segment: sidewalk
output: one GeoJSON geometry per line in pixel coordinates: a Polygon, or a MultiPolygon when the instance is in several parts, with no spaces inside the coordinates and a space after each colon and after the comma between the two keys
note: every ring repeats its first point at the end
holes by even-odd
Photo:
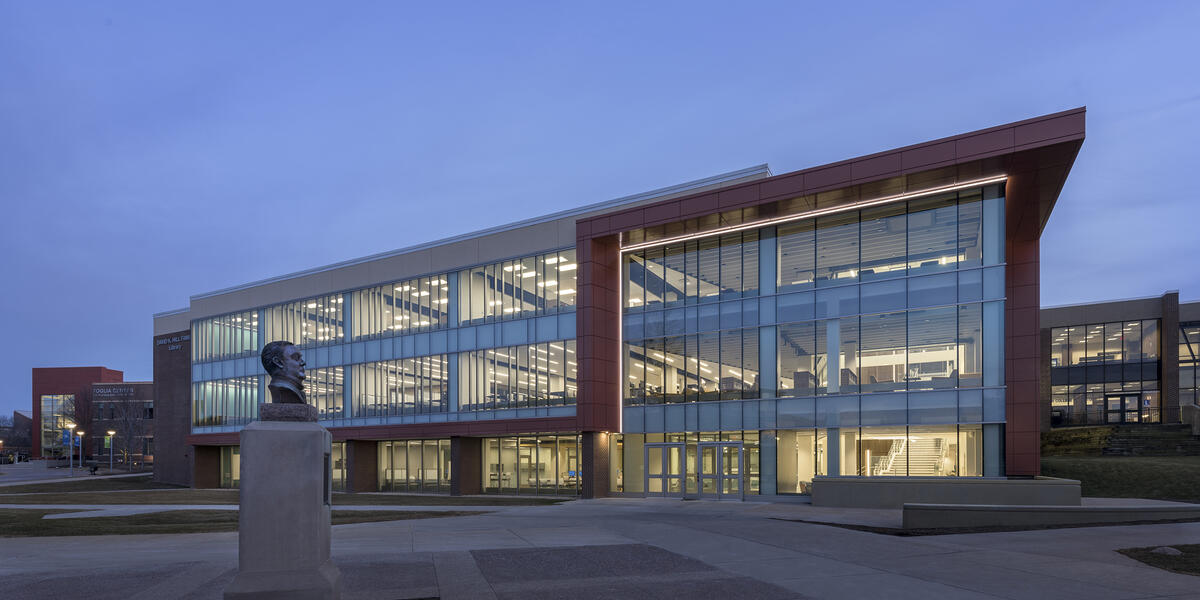
{"type": "MultiPolygon", "coordinates": [[[[1114,552],[1117,548],[1200,543],[1200,522],[919,537],[900,537],[773,519],[767,504],[604,499],[576,501],[553,506],[508,507],[483,515],[342,525],[333,528],[333,557],[344,576],[344,598],[613,598],[843,598],[852,597],[993,599],[997,598],[1162,599],[1200,598],[1196,578],[1151,568],[1114,552]]],[[[237,565],[237,533],[209,534],[23,538],[0,544],[0,574],[6,585],[6,598],[81,597],[218,599],[237,565]]]]}
{"type": "Polygon", "coordinates": [[[115,478],[122,478],[143,476],[152,476],[151,472],[121,473],[109,475],[89,475],[87,468],[77,466],[74,470],[74,477],[69,475],[70,469],[49,468],[44,461],[34,461],[14,464],[0,465],[0,488],[16,485],[22,485],[34,483],[50,483],[115,478]]]}
{"type": "MultiPolygon", "coordinates": [[[[68,510],[81,511],[77,512],[44,515],[42,519],[65,519],[122,516],[182,510],[212,510],[235,511],[239,510],[239,505],[213,505],[209,504],[187,505],[170,504],[164,505],[133,505],[107,504],[103,505],[39,504],[0,504],[0,509],[23,509],[68,510]]],[[[338,505],[331,508],[335,511],[347,510],[352,511],[410,511],[431,512],[484,511],[491,512],[514,508],[513,506],[423,505],[411,506],[383,505],[356,505],[346,506],[338,505]]]]}

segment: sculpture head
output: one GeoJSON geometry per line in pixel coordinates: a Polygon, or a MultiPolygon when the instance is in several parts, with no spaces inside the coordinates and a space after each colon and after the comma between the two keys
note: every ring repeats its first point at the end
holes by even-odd
{"type": "Polygon", "coordinates": [[[299,349],[289,341],[272,341],[265,346],[261,353],[261,361],[265,369],[273,380],[278,379],[289,380],[301,385],[306,377],[304,369],[306,364],[299,349]]]}

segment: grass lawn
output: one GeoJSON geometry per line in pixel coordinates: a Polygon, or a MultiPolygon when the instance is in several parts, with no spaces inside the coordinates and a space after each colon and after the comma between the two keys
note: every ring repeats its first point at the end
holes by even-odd
{"type": "MultiPolygon", "coordinates": [[[[238,504],[238,490],[224,489],[193,489],[154,483],[149,477],[115,479],[85,479],[78,481],[0,487],[0,504],[238,504]]],[[[388,506],[405,505],[426,506],[430,505],[445,506],[514,506],[555,504],[564,501],[560,498],[521,498],[478,496],[457,497],[432,495],[374,494],[355,494],[333,493],[333,505],[388,506]]]]}
{"type": "MultiPolygon", "coordinates": [[[[238,512],[222,510],[184,510],[125,516],[43,520],[42,515],[72,511],[48,510],[0,509],[0,537],[80,536],[93,535],[160,534],[195,533],[236,531],[238,527],[238,512]]],[[[333,525],[357,523],[460,516],[484,513],[477,511],[335,511],[331,512],[333,525]]]]}
{"type": "Polygon", "coordinates": [[[1054,456],[1042,458],[1042,475],[1081,480],[1082,495],[1089,497],[1127,497],[1194,502],[1200,502],[1200,456],[1147,457],[1133,456],[1093,457],[1071,456],[1054,456]]]}
{"type": "Polygon", "coordinates": [[[1151,566],[1179,573],[1200,576],[1200,544],[1170,546],[1184,553],[1178,556],[1155,554],[1151,552],[1155,547],[1133,548],[1117,550],[1123,554],[1151,566]]]}

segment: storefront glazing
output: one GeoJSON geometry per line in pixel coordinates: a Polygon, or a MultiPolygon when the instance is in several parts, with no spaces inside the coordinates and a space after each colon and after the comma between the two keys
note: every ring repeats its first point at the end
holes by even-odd
{"type": "Polygon", "coordinates": [[[450,439],[427,439],[423,440],[401,440],[378,442],[378,486],[379,491],[402,492],[448,493],[450,489],[451,466],[450,439]]]}
{"type": "Polygon", "coordinates": [[[483,464],[481,485],[484,492],[503,494],[578,495],[582,476],[579,446],[581,438],[577,435],[532,435],[516,437],[483,438],[482,460],[483,464]]]}

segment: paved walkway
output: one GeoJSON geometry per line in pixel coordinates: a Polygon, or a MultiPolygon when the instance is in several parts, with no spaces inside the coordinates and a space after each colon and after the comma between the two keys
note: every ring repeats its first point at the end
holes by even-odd
{"type": "MultiPolygon", "coordinates": [[[[1200,579],[1150,568],[1114,552],[1118,548],[1200,542],[1200,523],[1124,526],[945,536],[897,537],[778,519],[813,519],[814,507],[802,505],[607,499],[531,507],[506,507],[486,515],[345,525],[334,528],[333,555],[344,576],[345,599],[370,598],[721,598],[1085,598],[1089,600],[1151,598],[1200,599],[1200,579]]],[[[0,572],[7,598],[83,597],[219,599],[237,564],[237,533],[25,539],[0,543],[0,572]]]]}
{"type": "Polygon", "coordinates": [[[33,483],[50,483],[115,478],[150,476],[149,472],[127,473],[119,473],[111,475],[101,475],[93,476],[87,474],[87,469],[78,467],[74,468],[74,476],[70,475],[71,470],[67,468],[49,468],[47,461],[32,461],[13,464],[0,465],[0,488],[7,486],[22,485],[33,483]]]}
{"type": "MultiPolygon", "coordinates": [[[[188,505],[174,504],[152,505],[115,505],[111,504],[97,505],[53,504],[0,504],[0,509],[54,509],[80,511],[74,512],[44,515],[42,519],[64,519],[121,516],[181,510],[212,510],[235,511],[239,510],[239,505],[220,505],[206,504],[188,505]]],[[[512,507],[508,506],[431,505],[352,505],[348,506],[336,505],[332,510],[367,511],[375,510],[392,511],[414,511],[437,512],[470,511],[494,511],[512,507]]]]}

